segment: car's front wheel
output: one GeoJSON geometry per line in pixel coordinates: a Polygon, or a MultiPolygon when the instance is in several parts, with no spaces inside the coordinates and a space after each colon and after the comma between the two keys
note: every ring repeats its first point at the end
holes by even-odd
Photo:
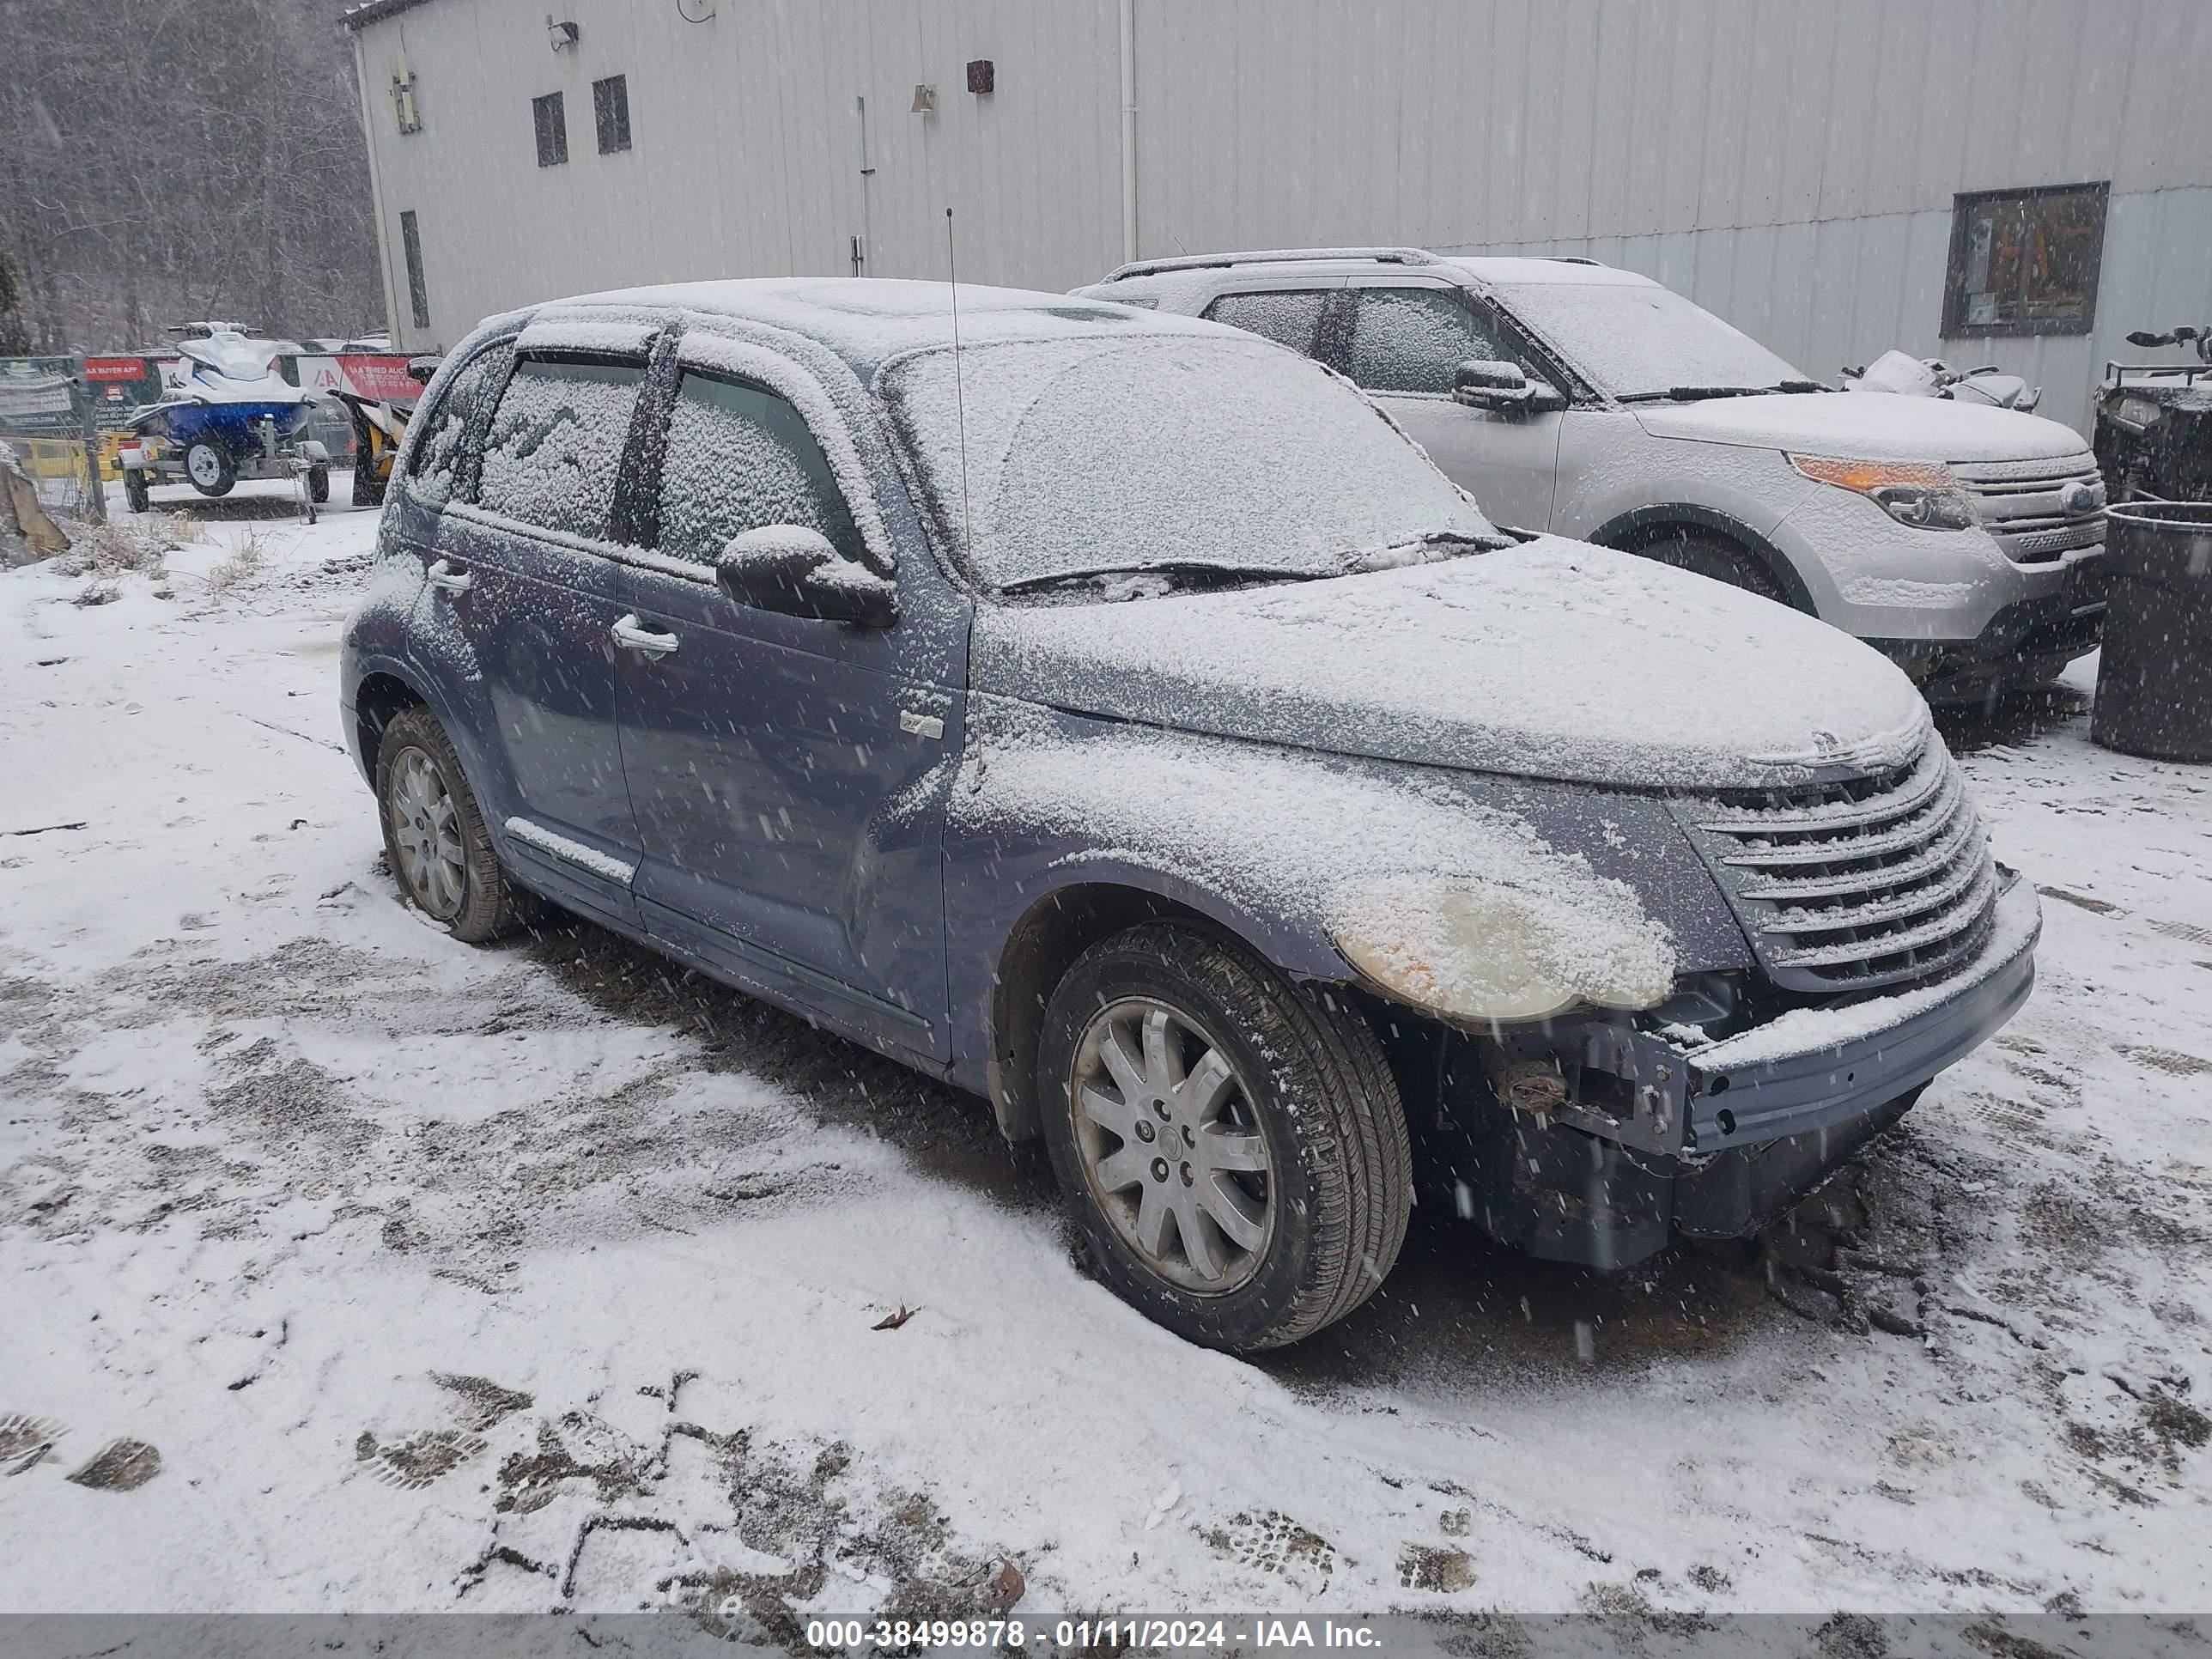
{"type": "Polygon", "coordinates": [[[1233,939],[1195,924],[1153,921],[1097,943],[1077,959],[1050,999],[1039,1066],[1046,1133],[1059,1182],[1106,1279],[1122,1297],[1161,1323],[1196,1342],[1237,1352],[1273,1347],[1308,1336],[1358,1307],[1389,1273],[1404,1238],[1413,1188],[1407,1127],[1395,1084],[1371,1030],[1342,1000],[1292,984],[1233,939]]]}
{"type": "Polygon", "coordinates": [[[505,874],[451,741],[427,706],[416,705],[403,710],[386,725],[377,750],[376,789],[387,856],[393,873],[415,906],[465,942],[482,942],[533,918],[540,907],[535,897],[513,886],[505,874]]]}

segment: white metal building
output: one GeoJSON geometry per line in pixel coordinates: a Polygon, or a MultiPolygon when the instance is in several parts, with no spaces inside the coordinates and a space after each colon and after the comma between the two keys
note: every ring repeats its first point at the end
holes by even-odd
{"type": "Polygon", "coordinates": [[[351,12],[392,324],[410,349],[451,343],[482,314],[542,298],[644,280],[807,273],[945,277],[950,206],[961,280],[1066,289],[1130,257],[1300,245],[1405,244],[1450,252],[1578,253],[1644,271],[1686,293],[1822,379],[1894,345],[1958,362],[1996,362],[2046,386],[2044,412],[2083,424],[2094,382],[2129,330],[2212,320],[2212,0],[371,0],[351,12]]]}

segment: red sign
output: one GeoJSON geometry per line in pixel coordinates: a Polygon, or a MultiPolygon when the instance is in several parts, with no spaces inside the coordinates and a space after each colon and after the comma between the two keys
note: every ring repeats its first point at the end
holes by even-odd
{"type": "Polygon", "coordinates": [[[351,391],[374,398],[411,403],[419,397],[422,388],[407,372],[408,358],[403,356],[345,356],[337,359],[351,391]]]}
{"type": "Polygon", "coordinates": [[[134,357],[88,357],[85,361],[85,374],[88,380],[99,381],[140,380],[146,376],[146,364],[143,358],[134,357]]]}

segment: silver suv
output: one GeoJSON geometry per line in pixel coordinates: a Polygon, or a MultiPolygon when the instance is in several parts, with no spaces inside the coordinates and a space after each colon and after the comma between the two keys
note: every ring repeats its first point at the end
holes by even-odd
{"type": "Polygon", "coordinates": [[[2049,678],[2096,645],[2103,617],[2104,485],[2087,443],[2064,425],[2012,410],[1830,390],[1710,313],[1645,276],[1582,259],[1438,257],[1417,249],[1341,249],[1199,256],[1125,264],[1082,295],[1231,323],[1321,360],[1365,388],[1496,520],[1630,550],[1765,594],[1866,639],[1901,665],[1932,701],[1977,700],[2049,678]]]}

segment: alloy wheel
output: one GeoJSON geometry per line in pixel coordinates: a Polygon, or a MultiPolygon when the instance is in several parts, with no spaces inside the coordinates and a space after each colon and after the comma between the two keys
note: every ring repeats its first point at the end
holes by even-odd
{"type": "Polygon", "coordinates": [[[1133,999],[1110,1005],[1092,1018],[1076,1051],[1071,1088],[1077,1149],[1092,1198],[1121,1238],[1153,1273],[1187,1291],[1224,1295],[1247,1284],[1263,1261],[1273,1231],[1272,1157],[1243,1079],[1222,1048],[1189,1015],[1157,999],[1133,999]]]}
{"type": "Polygon", "coordinates": [[[418,906],[435,919],[447,921],[459,912],[465,895],[465,870],[458,808],[431,757],[420,749],[410,748],[398,758],[392,769],[388,811],[392,828],[392,840],[401,866],[398,872],[418,906]]]}

